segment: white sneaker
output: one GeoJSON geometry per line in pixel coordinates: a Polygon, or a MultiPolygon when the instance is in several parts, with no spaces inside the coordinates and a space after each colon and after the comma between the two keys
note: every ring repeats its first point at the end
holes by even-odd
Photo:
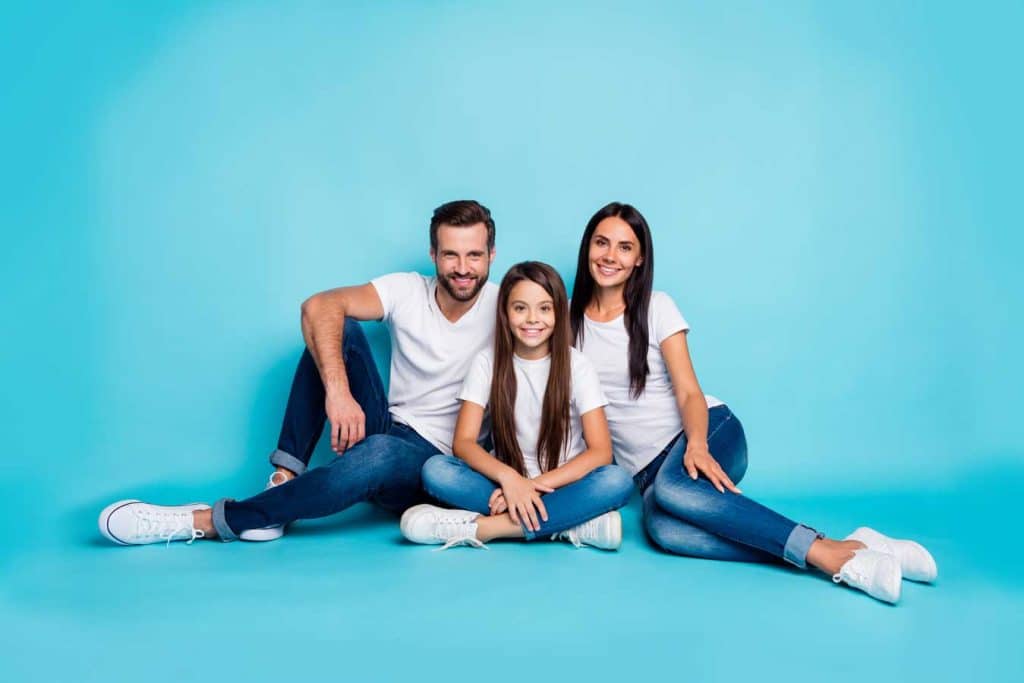
{"type": "Polygon", "coordinates": [[[615,550],[620,547],[622,539],[622,530],[621,517],[618,511],[611,511],[567,530],[553,535],[551,540],[566,540],[571,543],[577,548],[587,545],[604,550],[615,550]]]}
{"type": "MultiPolygon", "coordinates": [[[[239,540],[259,542],[272,541],[281,538],[284,534],[286,525],[272,525],[260,528],[244,530],[238,534],[239,540]]],[[[271,475],[266,485],[264,490],[270,489],[289,481],[283,474],[275,470],[271,475]]]]}
{"type": "Polygon", "coordinates": [[[872,597],[882,601],[895,604],[900,598],[902,576],[899,563],[895,556],[870,549],[860,549],[855,552],[854,557],[847,561],[832,578],[835,583],[843,582],[867,593],[872,597]]]}
{"type": "Polygon", "coordinates": [[[447,509],[427,504],[421,504],[409,508],[402,516],[400,524],[401,532],[406,539],[414,543],[427,544],[443,544],[440,551],[459,545],[468,545],[480,548],[487,548],[484,544],[476,538],[477,526],[475,520],[480,514],[465,510],[447,509]]]}
{"type": "Polygon", "coordinates": [[[204,532],[195,528],[193,524],[193,511],[209,509],[208,505],[199,503],[177,506],[163,506],[150,504],[135,500],[122,500],[110,505],[102,511],[99,517],[99,529],[104,536],[115,543],[123,545],[140,544],[147,544],[185,540],[190,544],[197,538],[205,537],[204,532]]]}
{"type": "Polygon", "coordinates": [[[894,555],[900,564],[903,577],[910,580],[922,582],[933,582],[937,577],[937,565],[932,555],[922,545],[910,540],[892,539],[879,532],[867,527],[860,527],[843,540],[853,540],[863,542],[867,548],[894,555]]]}

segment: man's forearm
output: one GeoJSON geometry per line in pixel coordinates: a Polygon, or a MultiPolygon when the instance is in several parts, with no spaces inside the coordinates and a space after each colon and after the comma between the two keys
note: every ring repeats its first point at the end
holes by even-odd
{"type": "Polygon", "coordinates": [[[325,388],[328,392],[341,391],[346,394],[350,393],[342,352],[343,332],[345,313],[343,308],[326,306],[314,296],[305,302],[302,307],[301,324],[303,336],[307,347],[316,364],[325,388]]]}

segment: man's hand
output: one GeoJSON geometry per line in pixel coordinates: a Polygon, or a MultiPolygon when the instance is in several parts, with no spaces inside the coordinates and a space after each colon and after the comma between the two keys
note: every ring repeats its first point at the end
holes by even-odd
{"type": "Polygon", "coordinates": [[[339,455],[365,437],[365,415],[361,407],[348,391],[340,389],[328,389],[325,401],[325,411],[331,426],[331,448],[339,455]]]}
{"type": "Polygon", "coordinates": [[[734,484],[710,453],[706,446],[693,445],[686,448],[683,460],[683,466],[690,478],[696,480],[698,476],[698,472],[706,477],[714,487],[724,494],[726,488],[738,495],[743,492],[734,484]]]}

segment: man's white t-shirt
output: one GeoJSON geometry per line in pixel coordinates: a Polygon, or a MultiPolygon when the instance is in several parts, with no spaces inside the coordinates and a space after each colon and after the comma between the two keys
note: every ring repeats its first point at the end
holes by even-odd
{"type": "MultiPolygon", "coordinates": [[[[689,331],[689,326],[670,296],[657,290],[651,296],[648,314],[649,344],[647,357],[649,370],[644,392],[635,400],[630,394],[629,357],[628,353],[629,339],[623,315],[607,322],[597,322],[584,316],[584,334],[580,349],[596,367],[603,389],[609,400],[606,412],[612,437],[615,462],[634,475],[646,467],[683,428],[682,422],[670,377],[659,345],[672,334],[689,331]]],[[[717,398],[705,396],[709,408],[723,404],[717,398]]]]}
{"type": "Polygon", "coordinates": [[[458,393],[474,355],[493,345],[498,286],[489,282],[484,285],[472,307],[454,323],[445,318],[436,301],[437,278],[413,272],[384,275],[371,281],[381,301],[384,312],[383,320],[389,326],[392,352],[390,368],[389,409],[394,420],[407,425],[444,453],[450,454],[455,424],[459,408],[458,393]]]}
{"type": "MultiPolygon", "coordinates": [[[[526,360],[514,355],[514,371],[517,385],[514,412],[516,435],[528,477],[532,478],[542,474],[537,449],[545,394],[551,363],[550,356],[537,360],[526,360]]],[[[607,404],[597,373],[588,359],[576,349],[571,349],[571,377],[570,430],[559,464],[563,464],[586,449],[580,416],[607,404]]],[[[488,407],[493,374],[493,350],[485,350],[474,358],[458,396],[462,400],[470,401],[484,408],[488,407]]]]}

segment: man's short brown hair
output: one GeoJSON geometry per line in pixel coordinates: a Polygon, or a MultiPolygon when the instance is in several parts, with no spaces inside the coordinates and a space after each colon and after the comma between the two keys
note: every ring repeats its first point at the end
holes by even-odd
{"type": "Polygon", "coordinates": [[[458,227],[466,227],[481,223],[487,227],[487,242],[489,250],[493,250],[495,245],[495,224],[488,209],[477,201],[471,200],[457,200],[441,205],[435,209],[430,224],[430,240],[431,248],[436,250],[438,246],[437,234],[439,226],[443,224],[458,227]]]}

